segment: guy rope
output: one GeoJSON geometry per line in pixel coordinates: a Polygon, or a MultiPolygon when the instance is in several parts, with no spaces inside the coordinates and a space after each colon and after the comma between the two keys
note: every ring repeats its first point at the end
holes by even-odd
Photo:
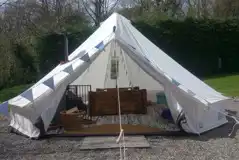
{"type": "MultiPolygon", "coordinates": [[[[118,137],[116,141],[117,144],[119,144],[120,154],[120,160],[125,160],[126,156],[126,150],[125,143],[124,130],[122,126],[121,108],[120,101],[120,97],[118,81],[119,71],[119,60],[117,56],[116,55],[116,42],[115,39],[112,46],[113,50],[111,58],[111,79],[115,79],[116,84],[117,96],[118,111],[119,121],[119,128],[120,132],[118,137]],[[123,151],[122,148],[122,143],[123,145],[123,151]]],[[[115,32],[116,27],[114,27],[113,30],[115,32]]]]}

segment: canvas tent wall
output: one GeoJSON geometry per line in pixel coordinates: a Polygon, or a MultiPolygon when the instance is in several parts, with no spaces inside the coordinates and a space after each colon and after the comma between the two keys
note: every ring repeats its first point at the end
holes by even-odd
{"type": "Polygon", "coordinates": [[[133,61],[128,55],[120,46],[116,41],[112,41],[111,43],[106,46],[102,51],[97,59],[93,62],[91,64],[88,69],[73,82],[72,81],[71,85],[91,85],[92,90],[94,91],[98,88],[115,88],[116,84],[115,80],[111,79],[111,63],[113,52],[119,59],[119,64],[118,87],[127,87],[140,86],[140,88],[147,89],[148,99],[149,100],[156,102],[156,98],[155,94],[160,91],[163,91],[163,86],[160,84],[143,70],[140,66],[133,61]]]}
{"type": "Polygon", "coordinates": [[[160,89],[160,84],[163,85],[169,107],[175,121],[177,121],[178,115],[183,112],[186,118],[182,124],[183,128],[189,132],[198,134],[214,128],[226,123],[227,121],[224,115],[221,115],[218,111],[223,110],[224,105],[230,105],[230,99],[224,96],[204,83],[176,62],[146,38],[136,29],[132,25],[129,20],[118,14],[114,13],[81,45],[69,56],[69,62],[65,64],[59,65],[37,83],[20,95],[8,101],[8,103],[11,107],[11,121],[10,126],[19,132],[32,138],[36,138],[40,136],[40,131],[37,123],[43,122],[44,130],[47,130],[67,86],[72,83],[85,83],[88,79],[95,87],[105,87],[104,82],[106,82],[107,60],[112,52],[105,52],[112,47],[106,48],[114,43],[117,44],[116,51],[122,51],[125,58],[124,63],[132,66],[126,67],[134,73],[127,75],[123,72],[120,74],[122,86],[127,86],[131,82],[149,89],[160,89]],[[140,68],[141,72],[138,76],[136,69],[140,68]],[[148,81],[138,81],[143,77],[148,81]],[[98,73],[102,73],[95,77],[93,76],[98,73]],[[113,28],[117,29],[113,33],[113,28]]]}

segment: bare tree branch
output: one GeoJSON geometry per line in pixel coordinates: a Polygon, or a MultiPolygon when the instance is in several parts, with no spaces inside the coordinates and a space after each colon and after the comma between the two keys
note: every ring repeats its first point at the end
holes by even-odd
{"type": "Polygon", "coordinates": [[[100,22],[104,20],[108,17],[110,13],[112,13],[115,9],[119,1],[119,0],[86,0],[82,0],[83,5],[85,10],[87,14],[94,22],[96,26],[99,26],[100,22]]]}
{"type": "Polygon", "coordinates": [[[116,0],[116,1],[111,8],[109,12],[110,13],[112,13],[114,9],[115,9],[119,2],[119,0],[116,0]]]}
{"type": "Polygon", "coordinates": [[[0,8],[1,7],[7,4],[9,0],[6,0],[0,4],[0,8]]]}
{"type": "Polygon", "coordinates": [[[95,13],[87,4],[84,0],[82,0],[82,5],[83,3],[84,8],[87,13],[92,19],[96,24],[96,18],[91,14],[94,13],[95,13]]]}

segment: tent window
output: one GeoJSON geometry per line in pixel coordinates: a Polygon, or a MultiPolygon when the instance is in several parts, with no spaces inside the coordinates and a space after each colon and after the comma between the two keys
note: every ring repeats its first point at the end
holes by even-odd
{"type": "Polygon", "coordinates": [[[119,67],[119,62],[118,57],[112,57],[111,62],[111,79],[116,79],[118,77],[119,67]]]}

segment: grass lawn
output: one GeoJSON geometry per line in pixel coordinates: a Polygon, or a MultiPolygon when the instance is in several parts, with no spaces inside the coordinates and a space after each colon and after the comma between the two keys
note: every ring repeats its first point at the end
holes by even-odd
{"type": "Polygon", "coordinates": [[[205,82],[212,87],[218,91],[226,95],[227,96],[239,96],[239,75],[229,75],[227,76],[223,76],[212,78],[206,79],[205,82]]]}
{"type": "Polygon", "coordinates": [[[24,91],[29,88],[32,84],[26,84],[28,85],[23,85],[15,86],[13,87],[0,90],[0,102],[3,102],[12,98],[16,96],[20,93],[24,91]]]}

